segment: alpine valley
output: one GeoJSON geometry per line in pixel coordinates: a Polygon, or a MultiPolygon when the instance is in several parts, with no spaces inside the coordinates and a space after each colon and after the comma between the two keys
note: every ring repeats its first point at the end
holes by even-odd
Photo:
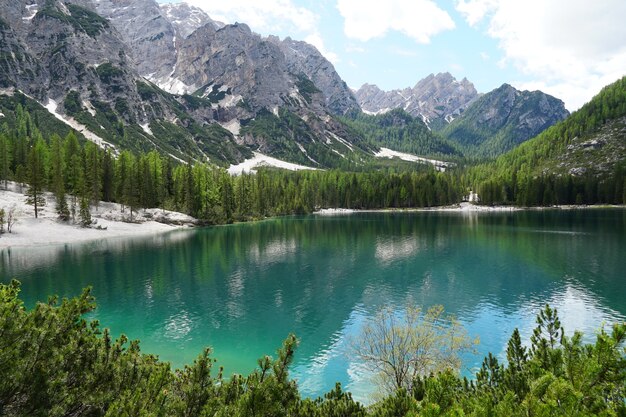
{"type": "Polygon", "coordinates": [[[429,74],[410,87],[386,91],[371,83],[352,90],[325,56],[312,44],[287,37],[257,34],[245,23],[228,24],[187,3],[165,0],[0,0],[0,416],[101,417],[113,416],[236,417],[479,417],[626,417],[626,263],[626,73],[615,72],[625,62],[623,0],[595,2],[536,2],[532,7],[508,0],[403,0],[384,2],[282,0],[213,2],[213,6],[256,8],[263,17],[274,6],[309,11],[325,41],[334,33],[332,50],[344,50],[336,68],[361,68],[344,77],[377,75],[381,86],[428,54],[428,68],[465,68],[498,88],[480,93],[472,81],[444,72],[429,74]],[[516,54],[531,42],[542,59],[528,84],[562,91],[567,101],[588,96],[588,86],[608,83],[571,115],[562,101],[541,91],[521,91],[502,79],[524,71],[502,36],[514,33],[516,54]],[[567,65],[570,52],[585,69],[567,65]],[[420,54],[395,46],[416,45],[420,54]],[[446,63],[457,51],[461,64],[446,63]],[[474,27],[477,13],[488,14],[474,27]]]}
{"type": "Polygon", "coordinates": [[[381,147],[444,160],[499,155],[568,116],[562,102],[541,92],[518,91],[507,84],[487,94],[479,94],[469,80],[458,81],[448,73],[427,76],[413,87],[384,93],[374,85],[365,85],[355,92],[348,87],[325,57],[313,46],[300,41],[255,35],[246,24],[227,25],[213,20],[201,10],[183,3],[159,4],[153,0],[0,0],[1,71],[2,107],[4,114],[15,112],[17,102],[38,113],[41,119],[55,117],[90,141],[119,150],[146,151],[153,149],[179,160],[193,160],[227,166],[253,157],[253,152],[313,168],[357,168],[374,164],[381,147]],[[384,113],[399,108],[391,118],[384,113]]]}

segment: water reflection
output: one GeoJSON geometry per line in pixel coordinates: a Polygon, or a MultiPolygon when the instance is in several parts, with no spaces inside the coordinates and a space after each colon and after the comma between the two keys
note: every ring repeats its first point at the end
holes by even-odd
{"type": "MultiPolygon", "coordinates": [[[[84,287],[92,284],[99,307],[94,315],[117,334],[123,332],[141,340],[143,348],[179,366],[192,361],[209,344],[228,372],[250,372],[259,356],[273,352],[291,331],[302,340],[292,372],[304,393],[315,396],[331,389],[339,380],[361,400],[371,389],[366,371],[347,352],[350,339],[359,332],[364,320],[382,304],[402,305],[412,302],[426,306],[441,304],[461,319],[472,335],[481,335],[480,354],[491,351],[502,356],[512,329],[519,327],[524,337],[531,335],[536,311],[548,302],[560,309],[566,330],[578,328],[591,335],[603,321],[623,320],[626,309],[623,254],[626,250],[626,210],[573,212],[524,212],[487,214],[425,213],[358,214],[344,217],[280,218],[257,223],[179,232],[135,240],[105,240],[88,244],[0,251],[0,279],[5,282],[15,276],[23,282],[23,296],[28,306],[51,295],[74,296],[84,287]]],[[[482,356],[465,358],[466,374],[481,363],[482,356]]]]}

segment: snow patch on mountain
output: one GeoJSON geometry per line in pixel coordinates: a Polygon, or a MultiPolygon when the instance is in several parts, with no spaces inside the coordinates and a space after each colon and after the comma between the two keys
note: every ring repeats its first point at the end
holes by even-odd
{"type": "Polygon", "coordinates": [[[228,169],[229,174],[234,175],[240,175],[243,173],[255,173],[259,168],[266,167],[274,167],[292,171],[305,170],[316,170],[316,168],[300,165],[280,160],[257,152],[253,152],[254,156],[253,158],[248,159],[241,163],[236,165],[231,165],[228,169]]]}
{"type": "Polygon", "coordinates": [[[422,157],[407,153],[400,152],[389,149],[382,147],[380,151],[374,154],[375,157],[382,158],[387,158],[391,159],[396,158],[409,162],[423,163],[427,163],[433,165],[437,170],[442,171],[454,165],[453,163],[432,159],[422,157]]]}
{"type": "Polygon", "coordinates": [[[109,142],[108,142],[89,130],[87,127],[81,124],[71,117],[65,116],[57,112],[58,103],[50,98],[47,103],[44,107],[52,114],[58,119],[82,134],[85,138],[94,143],[103,149],[113,149],[114,153],[117,153],[115,146],[109,142]]]}

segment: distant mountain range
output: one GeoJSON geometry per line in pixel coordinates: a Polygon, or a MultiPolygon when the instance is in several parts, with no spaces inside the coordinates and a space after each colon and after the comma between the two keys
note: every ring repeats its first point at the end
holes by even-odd
{"type": "Polygon", "coordinates": [[[413,88],[409,87],[401,90],[383,91],[375,85],[366,84],[356,91],[355,95],[363,111],[369,114],[380,114],[398,108],[402,109],[412,116],[421,118],[429,127],[435,130],[441,129],[466,110],[468,106],[477,99],[479,95],[473,84],[465,78],[459,82],[449,73],[440,73],[435,75],[431,74],[417,83],[413,88]]]}
{"type": "Polygon", "coordinates": [[[372,114],[381,114],[400,107],[414,117],[422,119],[427,126],[458,145],[466,156],[491,157],[496,156],[535,136],[548,127],[570,115],[562,101],[539,91],[520,91],[506,84],[484,95],[479,94],[472,83],[465,79],[458,81],[449,73],[430,74],[417,83],[415,87],[386,92],[373,85],[365,84],[355,94],[364,112],[372,114]]]}
{"type": "MultiPolygon", "coordinates": [[[[22,100],[35,100],[88,139],[120,149],[147,150],[155,148],[180,160],[192,159],[226,165],[248,159],[254,151],[313,167],[355,167],[373,159],[380,146],[440,157],[495,156],[532,137],[568,115],[562,102],[541,92],[520,92],[507,85],[481,96],[467,79],[457,81],[450,73],[430,75],[411,88],[385,92],[370,84],[353,93],[325,57],[314,47],[304,42],[254,34],[246,24],[227,25],[215,21],[201,10],[183,3],[159,5],[155,0],[0,0],[0,95],[26,94],[22,100]],[[394,109],[405,111],[390,117],[375,119],[394,109]]],[[[10,112],[12,100],[3,100],[4,109],[10,112]]]]}

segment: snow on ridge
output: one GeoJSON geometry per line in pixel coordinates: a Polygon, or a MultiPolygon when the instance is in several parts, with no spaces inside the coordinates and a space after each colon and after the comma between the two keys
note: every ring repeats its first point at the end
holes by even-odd
{"type": "Polygon", "coordinates": [[[146,134],[153,136],[153,132],[151,130],[149,126],[149,123],[147,123],[140,125],[140,126],[146,134]]]}
{"type": "Polygon", "coordinates": [[[82,134],[85,138],[94,143],[103,149],[112,148],[115,154],[117,152],[115,146],[109,142],[108,142],[89,130],[87,127],[81,124],[71,117],[66,117],[57,112],[58,104],[53,99],[48,99],[47,103],[44,107],[59,120],[71,127],[82,134]]]}
{"type": "Polygon", "coordinates": [[[316,168],[291,163],[274,158],[257,152],[253,152],[254,156],[253,158],[248,159],[241,163],[236,165],[231,165],[228,169],[229,174],[235,176],[244,173],[256,173],[256,170],[262,167],[273,167],[280,168],[292,171],[305,170],[316,170],[316,168]]]}
{"type": "Polygon", "coordinates": [[[83,99],[82,103],[83,107],[85,107],[92,117],[95,117],[96,115],[96,111],[91,102],[89,101],[84,101],[83,99]]]}
{"type": "Polygon", "coordinates": [[[312,162],[318,165],[319,165],[319,163],[309,156],[308,152],[306,150],[300,143],[296,142],[296,144],[302,153],[312,162]]]}
{"type": "Polygon", "coordinates": [[[38,11],[38,4],[30,4],[32,5],[27,5],[25,6],[27,10],[30,14],[28,16],[22,17],[22,20],[26,22],[26,21],[30,21],[34,18],[38,11]]]}
{"type": "Polygon", "coordinates": [[[373,116],[382,115],[387,113],[391,111],[393,109],[388,107],[377,111],[370,111],[363,109],[362,108],[363,113],[373,116]]]}
{"type": "Polygon", "coordinates": [[[380,158],[390,158],[388,159],[398,158],[405,161],[411,162],[424,163],[428,163],[433,165],[437,170],[441,171],[445,171],[445,169],[454,165],[453,163],[432,159],[422,157],[407,153],[400,152],[396,151],[386,148],[381,148],[379,152],[375,153],[374,156],[380,158]]]}
{"type": "MultiPolygon", "coordinates": [[[[332,138],[346,146],[350,151],[354,151],[353,147],[349,142],[332,132],[327,130],[326,133],[328,133],[332,138]]],[[[327,143],[329,143],[328,140],[327,143]]]]}
{"type": "Polygon", "coordinates": [[[212,103],[211,106],[213,109],[224,108],[228,108],[236,106],[243,98],[241,95],[229,95],[227,94],[224,98],[217,103],[212,103]]]}
{"type": "MultiPolygon", "coordinates": [[[[197,89],[195,86],[191,86],[187,85],[179,79],[169,76],[170,77],[155,78],[152,73],[144,77],[151,82],[155,84],[160,88],[169,93],[177,95],[181,95],[193,92],[197,89]]],[[[175,71],[175,68],[172,70],[175,71]]]]}

